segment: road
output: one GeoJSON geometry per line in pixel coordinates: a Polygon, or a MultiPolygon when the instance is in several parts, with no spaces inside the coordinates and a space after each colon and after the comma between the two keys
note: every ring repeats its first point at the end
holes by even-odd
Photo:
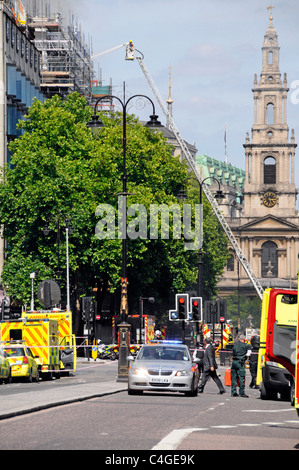
{"type": "MultiPolygon", "coordinates": [[[[219,395],[215,382],[209,381],[203,394],[190,398],[180,394],[158,393],[145,393],[141,396],[129,396],[126,391],[58,407],[0,421],[0,449],[20,450],[73,450],[132,451],[132,456],[136,451],[145,450],[152,452],[166,451],[188,453],[193,450],[220,450],[224,449],[247,450],[292,450],[299,449],[299,420],[295,411],[287,401],[260,401],[258,390],[247,390],[249,398],[231,398],[229,386],[225,395],[219,395]]],[[[29,388],[38,394],[42,387],[46,387],[49,392],[57,387],[67,387],[75,384],[79,387],[83,382],[110,380],[117,377],[117,362],[96,363],[91,362],[78,366],[77,372],[72,376],[38,384],[16,383],[0,386],[0,394],[14,394],[29,388]]],[[[224,368],[220,369],[223,378],[224,368]]]]}

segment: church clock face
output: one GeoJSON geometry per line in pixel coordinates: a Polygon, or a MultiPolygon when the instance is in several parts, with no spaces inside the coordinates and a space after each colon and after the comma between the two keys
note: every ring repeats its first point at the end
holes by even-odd
{"type": "Polygon", "coordinates": [[[272,191],[268,191],[264,194],[263,199],[263,203],[266,207],[270,208],[274,206],[277,202],[277,195],[272,191]]]}

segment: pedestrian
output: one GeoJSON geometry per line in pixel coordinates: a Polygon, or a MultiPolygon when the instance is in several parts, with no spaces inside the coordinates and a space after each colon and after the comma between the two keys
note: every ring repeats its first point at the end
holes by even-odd
{"type": "Polygon", "coordinates": [[[232,351],[231,379],[232,384],[231,387],[231,394],[234,398],[238,396],[248,398],[248,395],[245,394],[245,363],[246,359],[250,356],[252,347],[250,344],[245,344],[245,335],[240,335],[239,340],[235,344],[232,351]],[[237,393],[237,389],[238,379],[239,381],[239,394],[237,393]]]}
{"type": "Polygon", "coordinates": [[[258,360],[259,342],[259,336],[253,336],[251,339],[252,352],[249,358],[249,368],[251,375],[251,381],[249,387],[254,389],[258,389],[259,388],[257,384],[256,385],[257,369],[258,360]]]}
{"type": "Polygon", "coordinates": [[[216,369],[218,368],[217,363],[215,357],[215,350],[211,340],[209,338],[205,338],[204,341],[205,346],[205,350],[203,360],[203,372],[201,382],[198,389],[198,393],[203,393],[204,388],[209,377],[211,377],[217,385],[219,390],[219,394],[225,393],[226,391],[220,379],[217,374],[216,369]]]}
{"type": "Polygon", "coordinates": [[[203,372],[203,366],[204,350],[203,345],[197,341],[196,348],[193,353],[193,360],[197,358],[199,361],[197,362],[199,374],[199,380],[200,380],[202,372],[203,372]]]}

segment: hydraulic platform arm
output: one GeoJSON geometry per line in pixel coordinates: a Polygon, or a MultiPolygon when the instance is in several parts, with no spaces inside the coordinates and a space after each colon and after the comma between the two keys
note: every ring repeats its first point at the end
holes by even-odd
{"type": "MultiPolygon", "coordinates": [[[[249,264],[236,239],[225,218],[207,185],[203,183],[202,187],[205,194],[212,207],[214,212],[233,248],[237,256],[254,287],[260,299],[262,300],[263,292],[264,290],[249,264]]],[[[187,161],[190,168],[193,172],[195,176],[201,184],[200,176],[193,158],[184,140],[181,136],[173,120],[171,115],[169,115],[168,111],[151,75],[150,74],[143,60],[143,55],[136,49],[134,49],[142,55],[136,58],[148,82],[150,87],[169,123],[170,128],[173,132],[180,146],[184,156],[187,161]]]]}

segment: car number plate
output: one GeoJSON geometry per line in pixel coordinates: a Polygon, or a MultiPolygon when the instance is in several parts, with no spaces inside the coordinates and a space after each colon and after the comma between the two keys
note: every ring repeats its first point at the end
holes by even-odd
{"type": "Polygon", "coordinates": [[[150,379],[150,383],[169,383],[169,379],[164,377],[154,377],[150,379]]]}

